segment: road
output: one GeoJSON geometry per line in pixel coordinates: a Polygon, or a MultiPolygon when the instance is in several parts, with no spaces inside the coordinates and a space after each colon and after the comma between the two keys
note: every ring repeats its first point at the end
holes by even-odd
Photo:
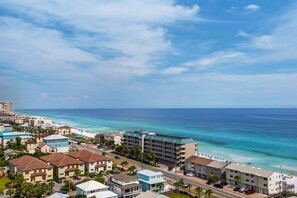
{"type": "MultiPolygon", "coordinates": [[[[194,186],[198,186],[204,189],[205,190],[210,189],[213,191],[214,195],[218,197],[219,198],[244,198],[251,197],[244,194],[240,194],[236,192],[219,189],[196,180],[194,177],[188,177],[184,175],[178,174],[178,178],[183,180],[188,183],[193,185],[194,186]]],[[[121,156],[120,160],[124,161],[128,161],[128,163],[138,167],[142,167],[153,171],[161,171],[164,175],[166,177],[175,180],[176,178],[176,173],[165,171],[159,168],[150,166],[145,164],[140,164],[142,163],[126,158],[121,156]]],[[[86,145],[78,145],[74,143],[79,149],[84,149],[96,152],[102,153],[102,150],[86,145]]],[[[115,155],[111,153],[107,153],[108,158],[109,157],[114,159],[115,155]]]]}

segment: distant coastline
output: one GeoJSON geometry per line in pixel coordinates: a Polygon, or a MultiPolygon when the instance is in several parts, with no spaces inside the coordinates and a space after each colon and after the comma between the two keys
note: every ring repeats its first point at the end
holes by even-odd
{"type": "MultiPolygon", "coordinates": [[[[63,125],[69,125],[75,129],[71,130],[75,133],[80,133],[80,129],[83,129],[83,135],[92,137],[97,133],[113,131],[124,131],[132,129],[142,129],[164,133],[175,135],[178,130],[182,131],[187,131],[190,125],[196,122],[186,117],[192,114],[190,113],[198,110],[196,109],[165,109],[161,111],[169,111],[168,114],[171,118],[164,121],[166,125],[170,126],[174,125],[176,128],[172,127],[167,130],[164,129],[164,124],[155,125],[155,120],[151,120],[153,116],[151,115],[147,117],[142,114],[152,114],[157,115],[156,119],[160,118],[158,116],[155,111],[160,111],[155,109],[148,109],[144,110],[138,109],[97,109],[61,110],[57,109],[43,110],[17,110],[16,113],[43,116],[63,125]],[[177,119],[181,116],[175,117],[173,113],[180,112],[181,110],[189,111],[191,112],[185,112],[181,120],[177,119]],[[134,119],[136,114],[140,114],[138,118],[134,119]],[[183,125],[182,130],[180,130],[179,124],[183,125]],[[98,114],[98,111],[104,111],[102,112],[98,114]],[[143,111],[148,111],[144,113],[140,113],[143,111]],[[132,116],[130,112],[134,112],[132,116]]],[[[284,173],[290,173],[297,174],[297,167],[293,164],[297,164],[297,160],[291,159],[284,154],[282,158],[265,154],[266,151],[262,151],[258,153],[251,151],[251,148],[240,149],[230,148],[228,143],[222,144],[216,144],[216,142],[220,143],[230,135],[223,130],[221,134],[223,140],[212,138],[215,135],[210,133],[209,136],[202,134],[202,137],[196,136],[194,132],[190,134],[184,133],[187,136],[196,139],[199,144],[199,152],[210,157],[211,156],[230,161],[238,162],[269,169],[284,173]]],[[[297,126],[294,120],[295,113],[297,116],[297,110],[289,109],[289,113],[284,113],[283,111],[288,109],[281,109],[282,112],[275,112],[275,109],[266,109],[269,113],[274,112],[271,118],[281,115],[283,119],[276,120],[279,122],[293,122],[292,127],[297,126]]],[[[222,130],[217,126],[205,126],[205,120],[210,119],[211,122],[222,119],[222,117],[216,117],[211,120],[210,114],[204,115],[202,114],[210,110],[208,109],[199,109],[203,113],[199,114],[207,117],[207,119],[202,120],[198,120],[198,124],[204,125],[206,131],[217,130],[222,130]]],[[[221,122],[221,127],[226,129],[226,126],[230,128],[232,123],[228,122],[224,123],[221,122]]],[[[233,117],[232,111],[236,112],[243,109],[228,109],[227,115],[231,113],[233,117]]],[[[266,121],[261,123],[267,124],[267,119],[262,119],[266,121]]],[[[247,130],[244,124],[242,130],[247,130]]],[[[224,109],[219,109],[220,113],[224,109]]],[[[211,111],[215,111],[215,109],[211,109],[211,111]]],[[[249,117],[253,117],[252,113],[249,117]]],[[[238,142],[233,143],[238,145],[238,142]]]]}

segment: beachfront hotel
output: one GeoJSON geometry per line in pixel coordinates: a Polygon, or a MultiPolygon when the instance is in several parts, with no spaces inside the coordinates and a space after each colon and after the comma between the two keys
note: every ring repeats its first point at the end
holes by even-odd
{"type": "Polygon", "coordinates": [[[226,180],[229,185],[233,186],[244,187],[248,187],[259,193],[270,195],[276,194],[282,192],[282,175],[276,172],[254,167],[236,163],[230,163],[226,168],[226,180]]]}
{"type": "Polygon", "coordinates": [[[11,114],[12,112],[12,102],[10,101],[0,101],[0,113],[11,114]]]}
{"type": "Polygon", "coordinates": [[[23,156],[9,161],[10,165],[10,171],[14,174],[22,174],[26,182],[33,182],[31,183],[39,182],[43,182],[54,179],[53,178],[53,166],[37,158],[27,155],[23,156]]]}
{"type": "Polygon", "coordinates": [[[197,151],[197,143],[193,139],[189,138],[174,136],[170,135],[157,134],[152,132],[142,131],[135,131],[131,132],[124,132],[124,142],[130,149],[137,145],[142,147],[142,152],[149,148],[156,154],[156,158],[161,162],[167,164],[175,164],[180,167],[184,165],[186,159],[192,155],[196,155],[197,151]]]}
{"type": "Polygon", "coordinates": [[[186,159],[185,166],[185,172],[188,173],[192,173],[196,176],[203,179],[207,179],[211,176],[216,176],[220,179],[221,179],[223,174],[226,170],[226,166],[228,165],[228,162],[223,161],[219,161],[206,158],[202,157],[194,156],[189,157],[191,158],[186,159]]]}

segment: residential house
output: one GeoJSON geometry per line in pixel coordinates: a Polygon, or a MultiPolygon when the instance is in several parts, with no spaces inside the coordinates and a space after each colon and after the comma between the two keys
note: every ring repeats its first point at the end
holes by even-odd
{"type": "Polygon", "coordinates": [[[75,172],[76,170],[80,170],[80,174],[84,174],[85,172],[84,162],[81,161],[77,159],[75,159],[67,155],[60,153],[51,153],[51,154],[44,156],[43,156],[39,158],[49,164],[51,164],[54,168],[54,173],[55,177],[60,178],[71,177],[75,175],[75,172]]]}
{"type": "Polygon", "coordinates": [[[226,168],[226,180],[228,184],[232,186],[247,187],[256,191],[257,192],[264,194],[271,195],[276,194],[282,192],[282,175],[279,173],[272,171],[254,167],[246,165],[235,163],[230,163],[226,168]]]}
{"type": "Polygon", "coordinates": [[[109,141],[113,141],[115,145],[121,145],[123,137],[123,133],[119,132],[111,132],[109,133],[105,133],[104,135],[104,139],[109,141]]]}
{"type": "Polygon", "coordinates": [[[112,170],[112,161],[110,158],[100,155],[100,154],[85,150],[77,150],[79,151],[72,152],[68,154],[70,156],[76,159],[78,159],[84,162],[86,170],[90,173],[98,173],[101,171],[112,170]]]}
{"type": "Polygon", "coordinates": [[[25,155],[23,156],[9,161],[10,165],[10,169],[12,173],[17,174],[22,174],[26,182],[43,182],[54,179],[53,178],[53,166],[52,166],[37,158],[31,156],[25,155]]]}
{"type": "Polygon", "coordinates": [[[110,186],[110,190],[117,194],[119,198],[133,198],[137,196],[141,193],[141,185],[139,184],[139,180],[137,176],[132,176],[124,174],[117,174],[110,177],[110,181],[108,182],[108,186],[110,186]]]}
{"type": "Polygon", "coordinates": [[[207,171],[207,165],[208,165],[215,160],[213,160],[210,159],[196,156],[191,156],[190,158],[186,159],[185,167],[185,171],[187,172],[191,172],[192,173],[196,176],[200,178],[206,179],[208,178],[207,171]]]}
{"type": "Polygon", "coordinates": [[[60,126],[62,127],[58,127],[57,130],[58,134],[66,136],[64,135],[70,135],[71,133],[71,127],[67,126],[60,126]]]}
{"type": "Polygon", "coordinates": [[[26,150],[30,153],[32,154],[35,153],[36,148],[37,146],[37,142],[35,140],[31,139],[32,140],[28,140],[25,144],[26,146],[26,150]]]}
{"type": "Polygon", "coordinates": [[[141,186],[143,191],[147,191],[148,190],[156,192],[164,192],[165,181],[163,177],[163,173],[161,172],[156,172],[146,169],[144,170],[136,172],[139,179],[139,182],[141,186]]]}
{"type": "Polygon", "coordinates": [[[4,156],[5,160],[7,160],[12,157],[16,156],[21,153],[21,151],[9,149],[6,149],[4,152],[4,156]]]}
{"type": "Polygon", "coordinates": [[[43,142],[43,138],[47,137],[48,136],[50,135],[46,134],[38,134],[34,136],[36,137],[35,138],[37,143],[42,142],[43,142]]]}
{"type": "Polygon", "coordinates": [[[69,152],[69,142],[68,137],[63,136],[58,134],[54,134],[56,135],[51,135],[44,138],[43,137],[43,142],[47,144],[51,147],[57,152],[61,152],[64,153],[69,152]]]}
{"type": "Polygon", "coordinates": [[[20,139],[21,137],[21,141],[24,145],[25,143],[25,142],[32,138],[32,134],[29,132],[13,132],[9,130],[5,130],[2,132],[0,132],[0,142],[5,148],[8,141],[15,141],[15,138],[19,137],[20,139]]]}
{"type": "Polygon", "coordinates": [[[124,144],[131,148],[137,145],[141,147],[143,152],[147,149],[151,149],[155,153],[158,160],[163,163],[176,165],[179,167],[183,167],[186,159],[191,156],[197,154],[197,142],[190,138],[169,135],[159,134],[153,132],[141,131],[136,131],[132,132],[124,132],[124,144]]]}
{"type": "Polygon", "coordinates": [[[43,153],[51,153],[55,151],[55,149],[54,149],[47,144],[43,142],[39,142],[36,148],[36,151],[39,151],[43,153]]]}
{"type": "Polygon", "coordinates": [[[135,197],[137,198],[170,198],[166,196],[155,192],[149,191],[144,191],[146,192],[142,192],[137,196],[135,197]]]}
{"type": "Polygon", "coordinates": [[[103,184],[96,181],[91,180],[91,181],[86,182],[76,185],[77,195],[86,195],[87,197],[87,198],[91,197],[102,198],[118,198],[118,196],[117,194],[113,192],[108,190],[109,187],[103,184]]]}
{"type": "Polygon", "coordinates": [[[47,197],[48,198],[67,198],[70,196],[67,194],[65,194],[57,192],[47,197]]]}

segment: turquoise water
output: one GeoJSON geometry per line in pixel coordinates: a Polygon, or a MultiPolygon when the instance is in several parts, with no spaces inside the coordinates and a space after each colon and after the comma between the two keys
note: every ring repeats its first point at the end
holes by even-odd
{"type": "Polygon", "coordinates": [[[285,173],[293,173],[297,175],[297,109],[82,109],[78,110],[72,109],[61,109],[59,110],[18,110],[19,113],[31,115],[38,115],[46,117],[62,124],[66,124],[89,131],[98,133],[117,130],[119,131],[143,129],[163,133],[175,135],[180,135],[193,138],[199,143],[199,153],[201,153],[237,162],[250,164],[260,167],[279,171],[285,173]]]}

